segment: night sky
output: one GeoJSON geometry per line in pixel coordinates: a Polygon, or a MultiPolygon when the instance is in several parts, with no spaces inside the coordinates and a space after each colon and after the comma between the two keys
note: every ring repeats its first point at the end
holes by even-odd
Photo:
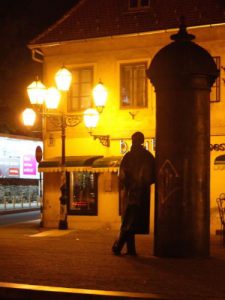
{"type": "Polygon", "coordinates": [[[26,91],[26,87],[34,80],[36,75],[41,72],[41,65],[32,61],[30,51],[26,45],[35,37],[41,33],[66,13],[72,7],[79,1],[77,0],[40,0],[36,1],[32,0],[9,0],[0,3],[0,54],[0,91],[0,133],[11,133],[15,134],[18,130],[18,115],[23,109],[29,105],[29,100],[26,91]]]}

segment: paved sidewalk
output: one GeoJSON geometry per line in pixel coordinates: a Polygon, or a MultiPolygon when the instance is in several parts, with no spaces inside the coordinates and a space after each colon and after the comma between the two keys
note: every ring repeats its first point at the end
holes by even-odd
{"type": "Polygon", "coordinates": [[[104,229],[94,230],[44,230],[38,227],[39,222],[28,222],[22,224],[0,227],[0,282],[8,282],[38,285],[113,291],[152,293],[168,297],[172,299],[225,299],[225,249],[221,245],[220,237],[212,237],[211,257],[207,259],[187,259],[157,258],[152,255],[152,239],[151,235],[137,236],[138,257],[120,256],[114,256],[111,252],[111,246],[118,232],[104,229]]]}

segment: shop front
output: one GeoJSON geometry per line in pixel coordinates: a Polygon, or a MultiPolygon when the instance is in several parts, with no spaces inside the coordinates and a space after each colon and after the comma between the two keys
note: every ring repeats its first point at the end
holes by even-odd
{"type": "Polygon", "coordinates": [[[211,232],[215,233],[219,232],[221,228],[221,224],[220,217],[218,212],[218,208],[216,200],[220,195],[220,194],[225,193],[225,183],[224,185],[225,177],[225,136],[221,135],[217,136],[212,136],[211,139],[211,143],[210,147],[211,153],[211,174],[210,178],[211,196],[210,203],[211,201],[211,232]]]}
{"type": "MultiPolygon", "coordinates": [[[[38,168],[39,172],[43,172],[44,183],[43,220],[43,226],[58,228],[58,224],[60,216],[60,175],[62,171],[66,171],[69,198],[67,204],[67,212],[68,228],[87,229],[107,228],[118,229],[121,221],[118,176],[119,165],[123,156],[105,156],[97,155],[93,156],[68,156],[66,159],[66,164],[64,168],[60,167],[60,157],[49,160],[40,162],[38,168]]],[[[224,186],[225,170],[225,136],[211,136],[210,154],[211,158],[210,169],[210,220],[211,234],[217,233],[221,227],[217,204],[216,200],[220,194],[225,192],[224,186]]],[[[154,232],[154,184],[151,188],[150,232],[154,232]]]]}
{"type": "Polygon", "coordinates": [[[112,156],[108,157],[98,156],[78,156],[74,157],[67,157],[65,167],[60,167],[60,160],[56,158],[52,160],[40,162],[39,167],[39,172],[44,172],[44,195],[43,218],[43,226],[48,227],[57,227],[60,214],[60,173],[64,171],[66,175],[67,186],[68,190],[67,213],[68,228],[95,229],[100,227],[109,228],[114,228],[118,229],[120,224],[120,206],[118,184],[118,168],[121,160],[121,156],[112,156]]]}

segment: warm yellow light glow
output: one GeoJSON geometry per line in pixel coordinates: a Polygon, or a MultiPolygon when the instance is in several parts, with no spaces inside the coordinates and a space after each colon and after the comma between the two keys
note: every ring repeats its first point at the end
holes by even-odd
{"type": "Polygon", "coordinates": [[[67,91],[69,90],[72,79],[72,74],[69,70],[64,67],[63,67],[56,73],[55,77],[56,85],[59,90],[63,91],[67,91]]]}
{"type": "Polygon", "coordinates": [[[22,114],[23,122],[24,125],[27,126],[33,126],[35,122],[36,118],[36,114],[34,110],[30,108],[28,108],[24,110],[22,114]]]}
{"type": "Polygon", "coordinates": [[[57,109],[59,104],[60,98],[61,96],[59,90],[58,90],[54,87],[50,87],[52,88],[47,89],[46,94],[46,98],[45,103],[47,108],[50,109],[57,109]]]}
{"type": "Polygon", "coordinates": [[[85,125],[90,131],[96,127],[99,119],[99,114],[97,110],[93,109],[89,108],[91,109],[87,109],[84,113],[84,121],[85,125]]]}
{"type": "Polygon", "coordinates": [[[95,104],[96,107],[102,109],[106,106],[105,105],[107,97],[107,91],[102,82],[99,82],[95,87],[93,90],[93,96],[95,104]]]}
{"type": "Polygon", "coordinates": [[[37,80],[33,82],[27,87],[27,91],[31,104],[43,104],[44,100],[45,100],[46,88],[41,82],[42,81],[37,80]]]}

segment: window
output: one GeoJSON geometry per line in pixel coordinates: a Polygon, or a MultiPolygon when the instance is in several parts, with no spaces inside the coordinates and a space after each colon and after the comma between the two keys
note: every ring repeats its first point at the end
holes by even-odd
{"type": "Polygon", "coordinates": [[[142,62],[141,63],[127,64],[122,64],[120,70],[120,104],[121,108],[141,108],[147,107],[147,78],[146,74],[147,64],[148,63],[142,62]]]}
{"type": "Polygon", "coordinates": [[[93,68],[91,67],[83,67],[85,68],[80,68],[72,70],[73,80],[70,91],[69,90],[68,103],[68,111],[73,112],[84,110],[91,107],[92,105],[92,99],[93,77],[93,68]]]}
{"type": "Polygon", "coordinates": [[[131,10],[135,9],[133,10],[142,9],[149,8],[150,6],[150,0],[129,0],[129,9],[131,10]]]}
{"type": "Polygon", "coordinates": [[[82,172],[71,172],[70,175],[70,186],[69,209],[69,214],[84,215],[97,215],[97,175],[96,173],[82,172]]]}
{"type": "MultiPolygon", "coordinates": [[[[210,102],[220,102],[220,74],[215,81],[211,89],[210,98],[210,102]]],[[[220,57],[213,57],[218,69],[220,70],[220,57]]]]}

